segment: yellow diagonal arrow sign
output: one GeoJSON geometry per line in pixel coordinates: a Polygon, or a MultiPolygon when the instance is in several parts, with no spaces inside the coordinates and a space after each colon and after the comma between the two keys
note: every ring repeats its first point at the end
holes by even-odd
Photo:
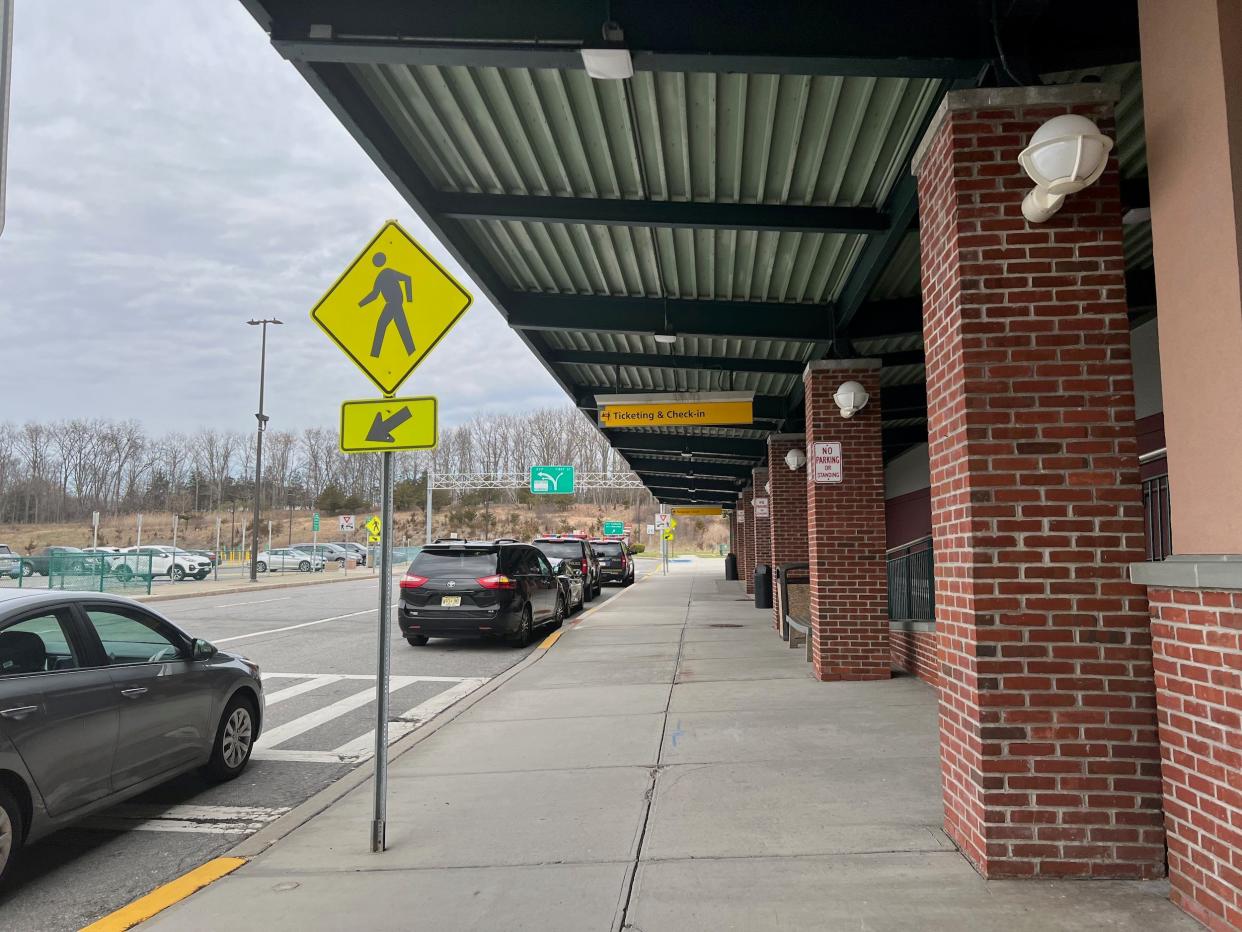
{"type": "Polygon", "coordinates": [[[430,396],[346,401],[341,406],[340,448],[344,453],[357,453],[393,450],[430,449],[437,445],[437,398],[430,396]]]}

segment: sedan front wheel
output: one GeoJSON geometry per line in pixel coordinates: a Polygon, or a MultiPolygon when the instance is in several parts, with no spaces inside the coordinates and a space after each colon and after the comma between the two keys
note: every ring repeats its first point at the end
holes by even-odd
{"type": "Polygon", "coordinates": [[[253,750],[256,722],[254,706],[249,699],[241,695],[235,695],[226,707],[218,729],[207,771],[213,779],[223,782],[237,777],[247,765],[253,750]]]}

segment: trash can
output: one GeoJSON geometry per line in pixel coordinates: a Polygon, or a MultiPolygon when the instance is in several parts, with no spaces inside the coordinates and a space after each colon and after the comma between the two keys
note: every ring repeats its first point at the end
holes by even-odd
{"type": "Polygon", "coordinates": [[[772,569],[770,565],[764,564],[757,564],[754,573],[755,607],[761,609],[769,609],[773,607],[772,592],[772,569]]]}
{"type": "Polygon", "coordinates": [[[725,559],[725,579],[730,581],[738,579],[737,556],[733,553],[728,553],[725,559]]]}

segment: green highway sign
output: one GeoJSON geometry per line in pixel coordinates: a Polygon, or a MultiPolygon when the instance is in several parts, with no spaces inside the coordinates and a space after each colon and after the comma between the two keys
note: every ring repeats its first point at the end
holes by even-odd
{"type": "Polygon", "coordinates": [[[620,521],[605,521],[603,524],[603,534],[607,536],[619,536],[624,534],[624,522],[620,521]]]}
{"type": "Polygon", "coordinates": [[[574,490],[574,466],[532,466],[530,476],[530,491],[535,494],[572,494],[574,490]]]}
{"type": "Polygon", "coordinates": [[[318,512],[314,512],[312,519],[312,530],[317,533],[320,529],[320,515],[318,512]]]}

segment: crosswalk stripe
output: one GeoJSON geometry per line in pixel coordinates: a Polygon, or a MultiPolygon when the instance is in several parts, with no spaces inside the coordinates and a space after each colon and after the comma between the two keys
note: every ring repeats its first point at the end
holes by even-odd
{"type": "Polygon", "coordinates": [[[378,609],[370,609],[362,611],[354,612],[287,626],[223,638],[215,639],[213,643],[218,645],[251,638],[288,631],[369,614],[376,613],[378,609]]]}
{"type": "MultiPolygon", "coordinates": [[[[389,744],[413,731],[423,723],[487,682],[489,678],[469,678],[463,680],[455,686],[441,692],[404,713],[389,723],[389,744]]],[[[335,749],[332,753],[343,758],[366,760],[374,755],[375,733],[373,729],[366,734],[335,749]]]]}
{"type": "Polygon", "coordinates": [[[250,834],[289,811],[289,807],[245,807],[214,805],[170,805],[129,803],[116,806],[83,821],[81,827],[90,830],[117,831],[151,831],[181,833],[226,834],[250,834]]]}
{"type": "Polygon", "coordinates": [[[343,677],[331,674],[325,674],[265,695],[265,705],[269,707],[283,701],[332,683],[339,682],[343,677]]]}
{"type": "MultiPolygon", "coordinates": [[[[376,679],[376,674],[328,674],[306,673],[270,672],[265,670],[261,673],[264,680],[273,679],[304,679],[327,675],[335,676],[339,680],[372,681],[376,679]]],[[[401,677],[412,681],[457,683],[470,678],[457,676],[407,675],[401,677]]],[[[397,679],[394,675],[391,679],[397,679]]]]}
{"type": "MultiPolygon", "coordinates": [[[[366,705],[374,700],[376,691],[373,686],[294,719],[292,721],[263,732],[256,743],[256,749],[270,748],[275,746],[366,705]]],[[[390,693],[416,682],[418,678],[410,676],[392,676],[390,680],[390,693]]]]}

